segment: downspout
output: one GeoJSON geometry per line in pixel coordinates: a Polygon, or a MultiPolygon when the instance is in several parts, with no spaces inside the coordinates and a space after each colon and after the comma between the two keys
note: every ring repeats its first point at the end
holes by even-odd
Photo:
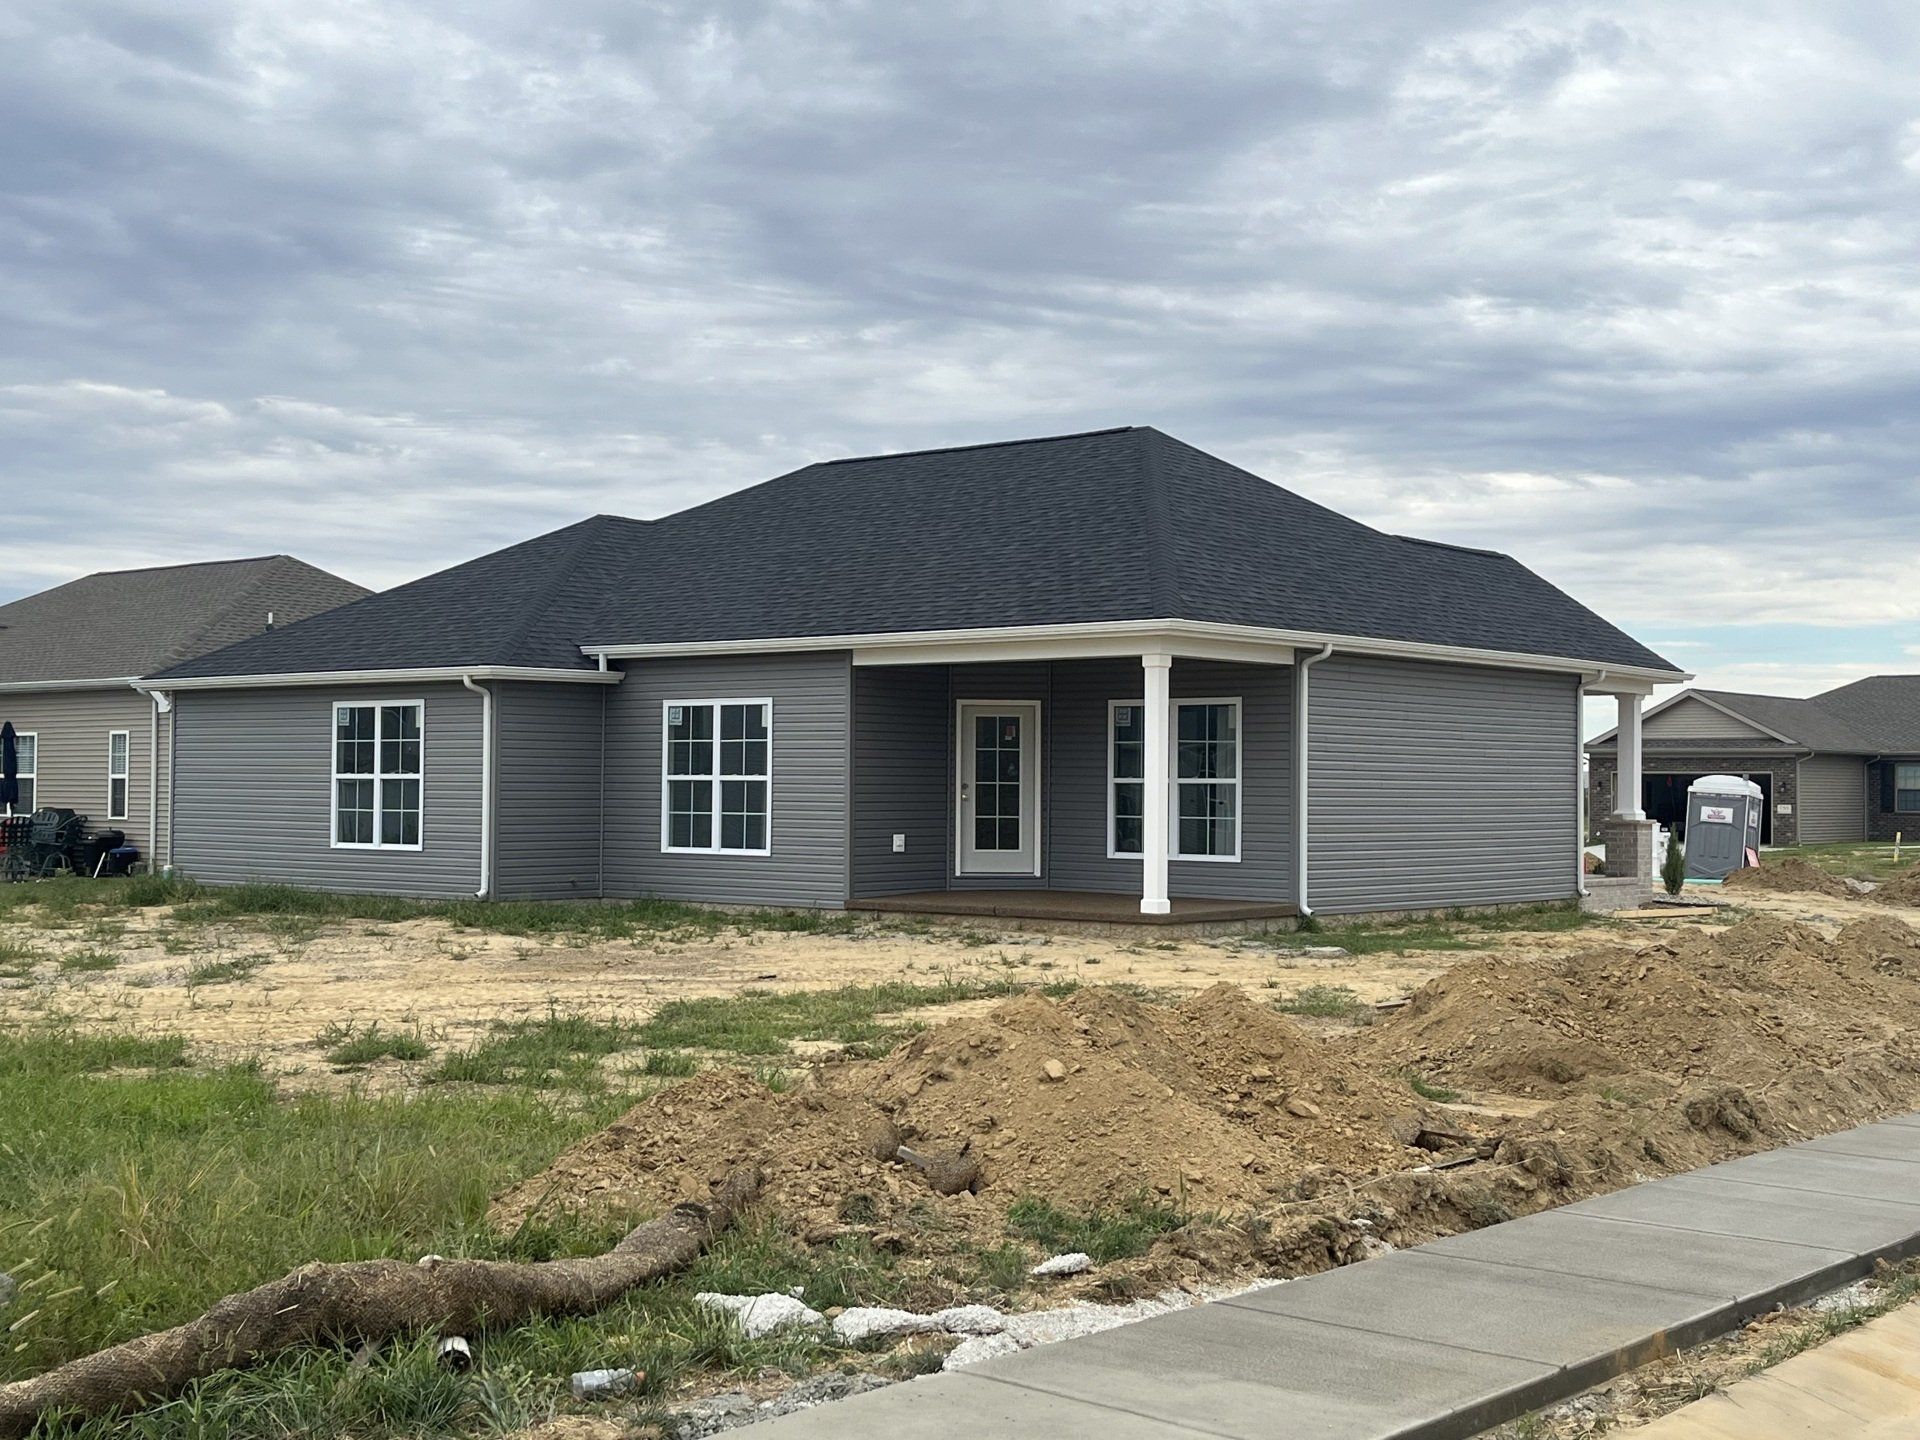
{"type": "Polygon", "coordinates": [[[1583,730],[1584,724],[1584,703],[1589,685],[1598,685],[1605,681],[1609,673],[1603,670],[1595,673],[1590,680],[1583,674],[1576,690],[1576,727],[1575,772],[1577,797],[1576,864],[1576,897],[1585,899],[1590,893],[1586,885],[1585,837],[1590,819],[1588,805],[1589,775],[1582,772],[1582,762],[1585,757],[1583,730]]]}
{"type": "Polygon", "coordinates": [[[1308,895],[1310,800],[1310,691],[1309,668],[1332,655],[1334,646],[1327,642],[1316,654],[1296,659],[1295,690],[1295,786],[1294,803],[1295,883],[1296,906],[1302,919],[1313,915],[1308,895]]]}
{"type": "Polygon", "coordinates": [[[495,804],[495,765],[494,698],[490,689],[476,683],[472,675],[461,675],[463,687],[482,698],[482,779],[480,847],[481,851],[480,886],[474,897],[483,900],[491,898],[493,887],[494,854],[493,823],[495,804]]]}
{"type": "MultiPolygon", "coordinates": [[[[158,864],[160,847],[159,823],[158,819],[159,739],[160,716],[172,710],[172,698],[170,693],[156,690],[148,692],[153,705],[151,721],[149,767],[149,795],[148,864],[150,873],[160,873],[158,864]]],[[[171,869],[172,852],[170,844],[167,848],[167,869],[171,869]]],[[[173,779],[171,762],[168,767],[170,798],[173,779]]],[[[170,802],[169,813],[169,827],[171,823],[172,807],[170,802]]]]}

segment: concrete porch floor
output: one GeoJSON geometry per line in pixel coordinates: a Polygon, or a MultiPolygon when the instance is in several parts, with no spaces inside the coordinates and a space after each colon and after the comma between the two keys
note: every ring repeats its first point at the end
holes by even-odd
{"type": "Polygon", "coordinates": [[[1298,918],[1296,905],[1182,897],[1171,898],[1169,915],[1142,915],[1138,896],[1128,894],[1038,889],[929,890],[849,901],[846,908],[853,911],[920,915],[932,918],[1017,920],[1049,925],[1175,927],[1179,929],[1285,922],[1298,918]]]}

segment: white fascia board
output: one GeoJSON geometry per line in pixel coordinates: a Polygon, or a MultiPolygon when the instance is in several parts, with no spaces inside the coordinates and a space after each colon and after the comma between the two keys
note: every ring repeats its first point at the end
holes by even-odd
{"type": "Polygon", "coordinates": [[[0,693],[21,693],[45,691],[74,691],[112,689],[137,686],[139,677],[129,676],[66,680],[30,681],[0,683],[0,693]]]}
{"type": "Polygon", "coordinates": [[[1152,648],[1184,655],[1208,655],[1197,646],[1246,646],[1229,658],[1257,657],[1267,663],[1288,663],[1279,651],[1333,645],[1336,652],[1573,674],[1593,672],[1621,685],[1681,683],[1694,677],[1684,672],[1612,664],[1585,659],[1219,623],[1165,619],[934,631],[729,640],[664,644],[594,644],[581,647],[587,656],[619,660],[830,650],[851,650],[856,666],[917,663],[903,656],[981,659],[1133,655],[1152,648]]]}
{"type": "Polygon", "coordinates": [[[473,666],[375,670],[307,672],[235,676],[213,676],[139,680],[135,687],[144,691],[172,691],[329,685],[333,686],[446,681],[455,683],[464,679],[558,683],[617,684],[624,677],[617,671],[529,667],[473,666]]]}

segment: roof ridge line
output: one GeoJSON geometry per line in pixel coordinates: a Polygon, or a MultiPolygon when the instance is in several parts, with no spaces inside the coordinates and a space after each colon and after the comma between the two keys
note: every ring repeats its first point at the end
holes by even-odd
{"type": "MultiPolygon", "coordinates": [[[[269,582],[271,570],[264,570],[249,582],[224,605],[206,617],[203,623],[169,649],[165,657],[165,664],[155,669],[171,667],[197,657],[201,652],[191,648],[238,610],[242,604],[256,597],[269,582]]],[[[257,557],[260,561],[291,560],[292,556],[280,555],[257,557]]],[[[156,569],[185,567],[150,567],[156,569]]]]}
{"type": "Polygon", "coordinates": [[[553,567],[547,581],[529,599],[520,621],[510,633],[504,637],[503,654],[514,655],[537,621],[545,616],[550,608],[550,603],[563,585],[572,579],[584,555],[599,539],[604,531],[596,522],[608,519],[622,519],[627,518],[596,515],[574,522],[572,527],[580,532],[568,544],[564,560],[553,567]]]}
{"type": "Polygon", "coordinates": [[[924,456],[1003,448],[1126,433],[1152,427],[1124,425],[1004,440],[843,457],[816,462],[820,465],[846,465],[924,456]]]}

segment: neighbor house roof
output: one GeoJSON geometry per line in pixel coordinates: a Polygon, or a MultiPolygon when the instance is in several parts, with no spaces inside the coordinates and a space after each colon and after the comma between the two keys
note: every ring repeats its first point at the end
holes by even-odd
{"type": "MultiPolygon", "coordinates": [[[[1791,743],[1816,752],[1870,755],[1920,752],[1920,675],[1887,675],[1871,677],[1807,698],[1690,688],[1668,698],[1657,709],[1665,709],[1692,697],[1697,697],[1791,743]]],[[[1610,730],[1589,744],[1596,747],[1612,746],[1616,733],[1610,730]]],[[[1648,746],[1659,743],[1648,737],[1648,746]]]]}
{"type": "Polygon", "coordinates": [[[226,646],[266,627],[269,612],[277,624],[298,622],[369,593],[366,589],[288,555],[96,573],[0,606],[0,687],[134,678],[226,646]]]}
{"type": "Polygon", "coordinates": [[[756,642],[1171,619],[1444,646],[1679,673],[1677,668],[1506,555],[1393,536],[1338,514],[1148,427],[821,463],[649,523],[602,516],[373,597],[323,618],[178,668],[176,678],[457,666],[590,666],[580,648],[756,642]]]}

